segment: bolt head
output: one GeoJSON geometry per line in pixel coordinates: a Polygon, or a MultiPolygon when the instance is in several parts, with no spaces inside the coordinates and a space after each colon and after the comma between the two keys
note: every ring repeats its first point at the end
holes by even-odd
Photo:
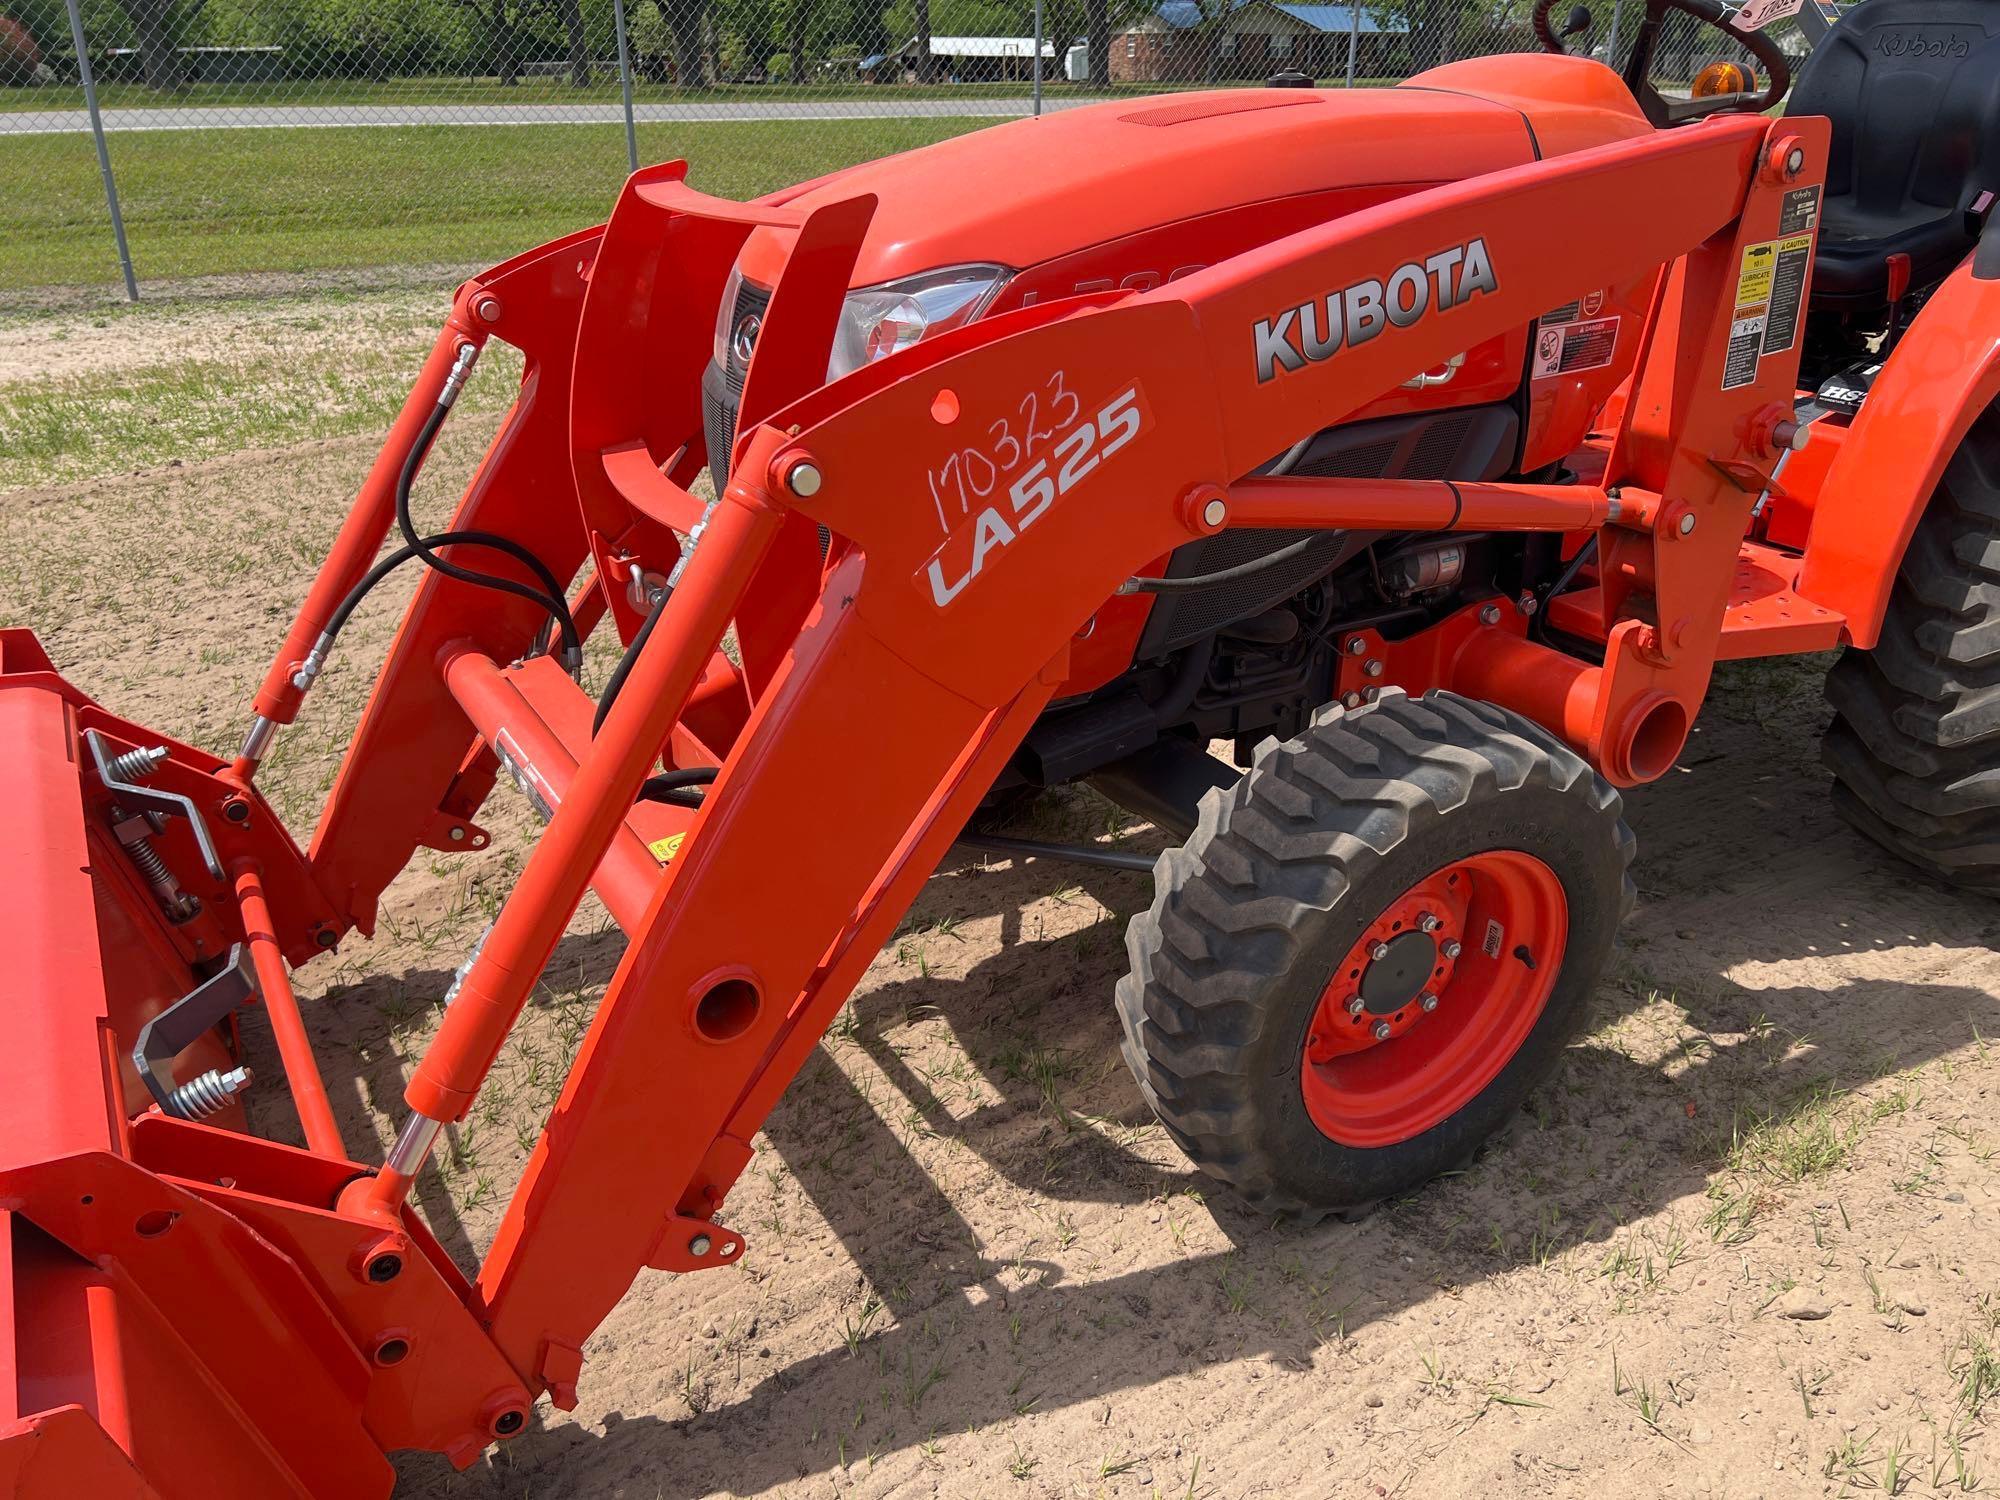
{"type": "Polygon", "coordinates": [[[821,490],[822,474],[815,464],[806,460],[801,460],[790,465],[786,472],[786,484],[791,493],[801,498],[809,498],[821,490]]]}
{"type": "Polygon", "coordinates": [[[1367,641],[1361,636],[1350,637],[1346,644],[1345,648],[1348,654],[1358,656],[1365,654],[1367,647],[1367,641]]]}
{"type": "Polygon", "coordinates": [[[698,1258],[706,1256],[712,1248],[712,1241],[709,1235],[701,1232],[692,1237],[688,1243],[688,1249],[691,1254],[698,1258]]]}
{"type": "Polygon", "coordinates": [[[449,831],[449,839],[453,842],[462,842],[466,837],[466,830],[461,826],[454,825],[449,831]]]}
{"type": "Polygon", "coordinates": [[[1385,669],[1382,661],[1378,659],[1370,659],[1364,665],[1363,671],[1370,677],[1379,677],[1383,675],[1385,669]]]}
{"type": "Polygon", "coordinates": [[[1432,913],[1426,912],[1419,915],[1418,924],[1420,931],[1428,933],[1437,931],[1442,925],[1441,920],[1432,913]]]}
{"type": "Polygon", "coordinates": [[[1349,1000],[1345,1008],[1349,1014],[1358,1016],[1364,1010],[1364,1000],[1357,994],[1349,1000]]]}
{"type": "Polygon", "coordinates": [[[1358,692],[1351,691],[1342,696],[1342,706],[1350,710],[1360,707],[1363,700],[1358,692]]]}
{"type": "Polygon", "coordinates": [[[1691,511],[1680,517],[1677,523],[1677,529],[1680,535],[1685,536],[1689,535],[1696,529],[1697,518],[1691,511]]]}
{"type": "Polygon", "coordinates": [[[1462,945],[1457,940],[1448,940],[1441,945],[1440,951],[1443,957],[1449,960],[1456,960],[1462,951],[1462,945]]]}
{"type": "Polygon", "coordinates": [[[1218,528],[1222,526],[1227,516],[1227,504],[1221,497],[1211,497],[1204,505],[1202,511],[1203,524],[1212,528],[1218,528]]]}
{"type": "Polygon", "coordinates": [[[1419,998],[1418,1002],[1421,1010],[1426,1013],[1434,1012],[1438,1008],[1439,998],[1435,993],[1425,992],[1419,998]]]}
{"type": "Polygon", "coordinates": [[[1385,960],[1390,954],[1389,945],[1385,942],[1377,942],[1371,949],[1371,958],[1377,961],[1385,960]]]}
{"type": "Polygon", "coordinates": [[[1516,601],[1516,607],[1524,617],[1532,617],[1537,611],[1539,607],[1539,602],[1532,593],[1524,591],[1516,601]]]}
{"type": "Polygon", "coordinates": [[[1381,1041],[1389,1038],[1392,1029],[1388,1021],[1378,1021],[1372,1029],[1372,1034],[1376,1040],[1381,1041]]]}
{"type": "Polygon", "coordinates": [[[1501,616],[1501,608],[1496,604],[1489,603],[1481,609],[1479,617],[1482,624],[1490,626],[1499,624],[1501,616]]]}

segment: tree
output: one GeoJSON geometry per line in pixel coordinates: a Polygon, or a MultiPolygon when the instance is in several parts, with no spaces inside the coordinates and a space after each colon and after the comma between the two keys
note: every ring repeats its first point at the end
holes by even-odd
{"type": "Polygon", "coordinates": [[[706,73],[703,40],[706,0],[654,0],[657,10],[673,36],[675,59],[676,82],[683,89],[704,89],[709,83],[706,73]]]}
{"type": "Polygon", "coordinates": [[[587,88],[592,80],[589,52],[583,17],[581,0],[553,0],[558,18],[566,34],[571,85],[577,88],[587,88]]]}
{"type": "Polygon", "coordinates": [[[1096,88],[1107,88],[1110,84],[1110,53],[1112,33],[1110,0],[1086,0],[1086,14],[1085,41],[1090,85],[1096,88]]]}
{"type": "Polygon", "coordinates": [[[198,15],[205,0],[177,5],[175,0],[120,0],[120,6],[132,28],[147,88],[162,92],[176,92],[186,88],[188,80],[180,48],[182,34],[198,15]]]}

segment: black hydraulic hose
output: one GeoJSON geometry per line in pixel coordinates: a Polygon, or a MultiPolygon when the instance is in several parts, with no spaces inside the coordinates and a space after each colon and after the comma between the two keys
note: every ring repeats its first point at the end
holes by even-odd
{"type": "Polygon", "coordinates": [[[621,656],[599,698],[592,722],[592,738],[599,731],[613,704],[620,693],[634,663],[664,610],[671,593],[671,585],[661,590],[651,609],[621,656]]]}
{"type": "Polygon", "coordinates": [[[1215,637],[1209,634],[1186,647],[1167,688],[1159,700],[1150,705],[1157,725],[1163,729],[1178,723],[1191,706],[1204,680],[1215,650],[1215,637]]]}
{"type": "Polygon", "coordinates": [[[416,476],[453,402],[450,395],[439,399],[406,455],[397,482],[395,500],[397,520],[409,553],[421,559],[431,569],[453,579],[523,598],[543,608],[558,625],[566,657],[573,664],[581,659],[582,641],[559,581],[545,564],[527,548],[497,533],[474,531],[446,532],[451,541],[442,544],[418,535],[411,514],[411,489],[416,476]],[[433,545],[482,546],[514,558],[541,581],[541,588],[468,568],[444,558],[433,551],[433,545]]]}
{"type": "Polygon", "coordinates": [[[1256,574],[1301,555],[1331,532],[1316,532],[1263,556],[1232,567],[1205,574],[1174,578],[1135,577],[1127,579],[1116,591],[1121,594],[1147,593],[1156,594],[1192,592],[1238,581],[1256,574]]]}
{"type": "Polygon", "coordinates": [[[713,783],[719,774],[719,767],[690,767],[652,776],[643,783],[636,799],[698,809],[702,804],[701,789],[713,783]]]}

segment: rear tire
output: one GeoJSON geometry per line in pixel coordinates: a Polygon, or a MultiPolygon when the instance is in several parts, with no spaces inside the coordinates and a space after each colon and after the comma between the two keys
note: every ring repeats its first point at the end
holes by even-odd
{"type": "Polygon", "coordinates": [[[1822,758],[1835,777],[1833,804],[1860,832],[1936,877],[1969,889],[2000,895],[2000,406],[1982,414],[1952,457],[1902,559],[1877,645],[1870,650],[1847,649],[1828,675],[1825,692],[1837,715],[1823,740],[1822,758]]]}
{"type": "Polygon", "coordinates": [[[1363,1207],[1461,1165],[1485,1139],[1508,1122],[1577,1034],[1632,892],[1626,873],[1633,845],[1617,793],[1543,729],[1500,708],[1439,692],[1414,701],[1396,692],[1361,710],[1326,709],[1297,740],[1262,745],[1248,775],[1203,799],[1197,832],[1159,859],[1154,903],[1128,927],[1129,972],[1116,991],[1126,1056],[1149,1104],[1188,1156],[1262,1212],[1307,1219],[1363,1207]],[[1420,938],[1418,916],[1445,918],[1420,938]],[[1487,906],[1462,894],[1492,885],[1487,906]]]}

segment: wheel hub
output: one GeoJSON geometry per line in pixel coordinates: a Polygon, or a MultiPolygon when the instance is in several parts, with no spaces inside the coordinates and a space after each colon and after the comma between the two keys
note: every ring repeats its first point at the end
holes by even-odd
{"type": "Polygon", "coordinates": [[[1377,1016],[1390,1015],[1402,1009],[1424,992],[1438,962],[1439,942],[1429,932],[1404,931],[1380,946],[1382,957],[1372,957],[1361,978],[1358,992],[1367,1013],[1377,1016]]]}
{"type": "Polygon", "coordinates": [[[1535,1023],[1554,983],[1566,944],[1567,905],[1560,881],[1543,861],[1519,851],[1493,850],[1471,856],[1432,872],[1385,907],[1349,949],[1326,981],[1305,1038],[1300,1078],[1308,1110],[1322,1131],[1346,1145],[1379,1146],[1407,1139],[1451,1116],[1492,1079],[1535,1023]]]}

